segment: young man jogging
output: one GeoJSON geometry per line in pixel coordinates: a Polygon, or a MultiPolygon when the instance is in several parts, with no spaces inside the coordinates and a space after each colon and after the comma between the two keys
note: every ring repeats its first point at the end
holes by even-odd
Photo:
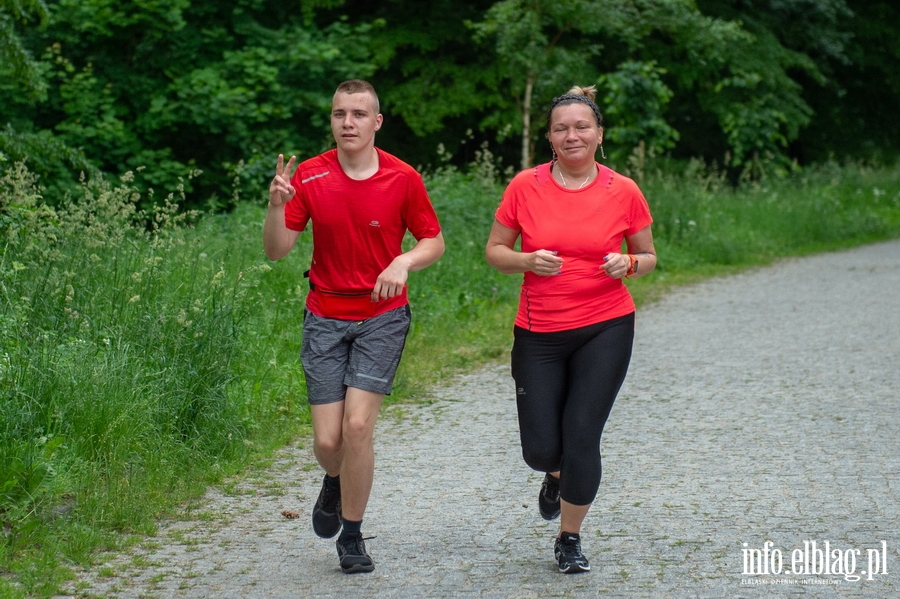
{"type": "Polygon", "coordinates": [[[375,569],[360,530],[374,475],[373,430],[384,395],[390,392],[409,328],[410,316],[406,288],[408,273],[425,268],[440,258],[445,248],[439,223],[419,174],[407,164],[375,147],[374,138],[383,121],[374,87],[362,80],[349,80],[338,86],[332,101],[331,126],[337,148],[300,163],[294,173],[295,156],[284,165],[284,156],[279,154],[275,176],[270,185],[268,211],[262,231],[266,256],[275,261],[287,255],[310,220],[313,224],[314,236],[309,292],[304,315],[301,360],[305,372],[314,433],[314,452],[326,475],[312,515],[314,532],[325,539],[341,532],[336,544],[342,570],[347,573],[369,572],[375,569]],[[402,240],[408,229],[418,242],[407,253],[402,251],[402,240]]]}

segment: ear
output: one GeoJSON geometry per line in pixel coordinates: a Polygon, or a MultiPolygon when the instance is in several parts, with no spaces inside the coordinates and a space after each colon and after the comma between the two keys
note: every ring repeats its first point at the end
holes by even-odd
{"type": "Polygon", "coordinates": [[[383,115],[380,113],[376,115],[375,120],[376,121],[375,126],[375,131],[381,130],[380,129],[383,123],[383,115]]]}

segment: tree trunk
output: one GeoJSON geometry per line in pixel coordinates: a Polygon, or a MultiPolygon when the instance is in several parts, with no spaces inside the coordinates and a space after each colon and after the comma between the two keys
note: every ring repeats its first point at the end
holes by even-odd
{"type": "Polygon", "coordinates": [[[533,88],[535,79],[529,75],[526,80],[526,84],[523,101],[522,115],[523,125],[521,151],[521,170],[529,169],[532,165],[531,145],[530,141],[531,135],[530,131],[531,127],[531,108],[533,88]]]}

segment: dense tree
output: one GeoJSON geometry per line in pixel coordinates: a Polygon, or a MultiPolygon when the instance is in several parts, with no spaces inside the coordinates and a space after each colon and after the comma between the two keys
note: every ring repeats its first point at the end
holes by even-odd
{"type": "Polygon", "coordinates": [[[551,90],[563,89],[570,85],[573,74],[591,72],[592,59],[600,52],[600,46],[590,41],[589,34],[597,33],[604,28],[629,30],[628,24],[633,18],[624,2],[601,3],[590,0],[501,0],[493,5],[486,13],[484,21],[471,24],[477,41],[491,40],[503,80],[509,82],[518,118],[517,129],[521,130],[521,168],[528,168],[532,163],[534,137],[531,124],[534,107],[535,87],[551,90]]]}
{"type": "Polygon", "coordinates": [[[326,112],[335,83],[350,77],[369,77],[379,90],[386,119],[378,144],[417,164],[435,163],[441,144],[465,163],[486,140],[507,164],[522,166],[549,156],[538,121],[551,100],[574,84],[597,84],[607,126],[607,152],[620,163],[639,145],[646,152],[726,161],[737,170],[763,161],[786,165],[789,159],[814,160],[839,152],[855,156],[896,153],[900,121],[893,104],[900,91],[900,42],[893,31],[899,12],[890,2],[871,0],[437,0],[301,0],[286,8],[270,0],[149,0],[0,0],[0,161],[27,158],[55,198],[83,172],[116,174],[143,166],[142,184],[167,192],[182,182],[195,202],[212,197],[225,203],[235,181],[239,192],[258,194],[277,151],[306,156],[330,146],[326,112]],[[199,177],[187,178],[196,168],[205,172],[199,177]]]}
{"type": "Polygon", "coordinates": [[[851,14],[842,13],[837,20],[844,34],[841,54],[817,56],[817,61],[826,76],[823,82],[804,82],[804,97],[816,114],[809,126],[803,130],[791,149],[793,154],[805,162],[827,159],[831,154],[841,159],[857,157],[869,158],[877,155],[891,159],[897,156],[900,137],[900,111],[896,109],[900,95],[900,38],[897,34],[897,25],[900,21],[900,7],[896,3],[882,0],[846,0],[851,14]]]}
{"type": "Polygon", "coordinates": [[[17,22],[28,24],[33,22],[40,23],[46,20],[48,15],[47,8],[42,0],[0,0],[0,60],[0,78],[9,80],[26,93],[30,99],[37,99],[43,96],[46,86],[38,64],[22,42],[16,27],[17,22]]]}
{"type": "Polygon", "coordinates": [[[481,19],[491,4],[491,0],[433,0],[429,2],[348,0],[334,3],[332,9],[316,11],[315,23],[321,28],[348,14],[355,21],[384,23],[383,27],[373,30],[370,35],[377,72],[373,75],[385,116],[385,125],[379,133],[379,145],[408,159],[416,164],[428,164],[447,157],[447,153],[459,152],[455,158],[464,162],[473,157],[474,150],[485,136],[496,137],[497,127],[482,121],[494,114],[493,110],[504,94],[498,87],[498,71],[494,55],[473,43],[471,30],[465,25],[468,21],[481,19]],[[442,146],[446,152],[440,158],[435,150],[442,146]],[[478,139],[472,130],[479,130],[478,139]]]}
{"type": "MultiPolygon", "coordinates": [[[[321,29],[307,24],[302,10],[286,14],[277,3],[261,0],[233,0],[213,3],[177,0],[131,3],[118,0],[56,0],[48,4],[50,18],[45,30],[32,33],[31,45],[45,48],[42,65],[51,86],[45,102],[22,102],[11,85],[0,89],[0,122],[10,123],[0,148],[13,158],[54,148],[67,148],[76,167],[81,156],[100,169],[114,174],[144,166],[143,183],[170,191],[181,181],[203,197],[228,195],[235,179],[248,191],[258,191],[260,173],[271,169],[272,154],[279,151],[309,154],[327,145],[327,107],[337,79],[372,75],[368,34],[377,25],[337,21],[321,29]],[[204,176],[187,181],[187,175],[198,168],[204,176]],[[359,43],[346,45],[348,37],[359,43]]],[[[58,160],[50,153],[31,163],[55,193],[62,190],[58,160]]]]}

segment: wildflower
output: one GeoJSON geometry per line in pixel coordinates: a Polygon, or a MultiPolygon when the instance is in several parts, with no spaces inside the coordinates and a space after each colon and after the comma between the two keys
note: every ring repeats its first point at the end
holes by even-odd
{"type": "Polygon", "coordinates": [[[189,327],[193,321],[188,319],[185,310],[181,309],[179,315],[176,320],[179,324],[185,327],[189,327]]]}

